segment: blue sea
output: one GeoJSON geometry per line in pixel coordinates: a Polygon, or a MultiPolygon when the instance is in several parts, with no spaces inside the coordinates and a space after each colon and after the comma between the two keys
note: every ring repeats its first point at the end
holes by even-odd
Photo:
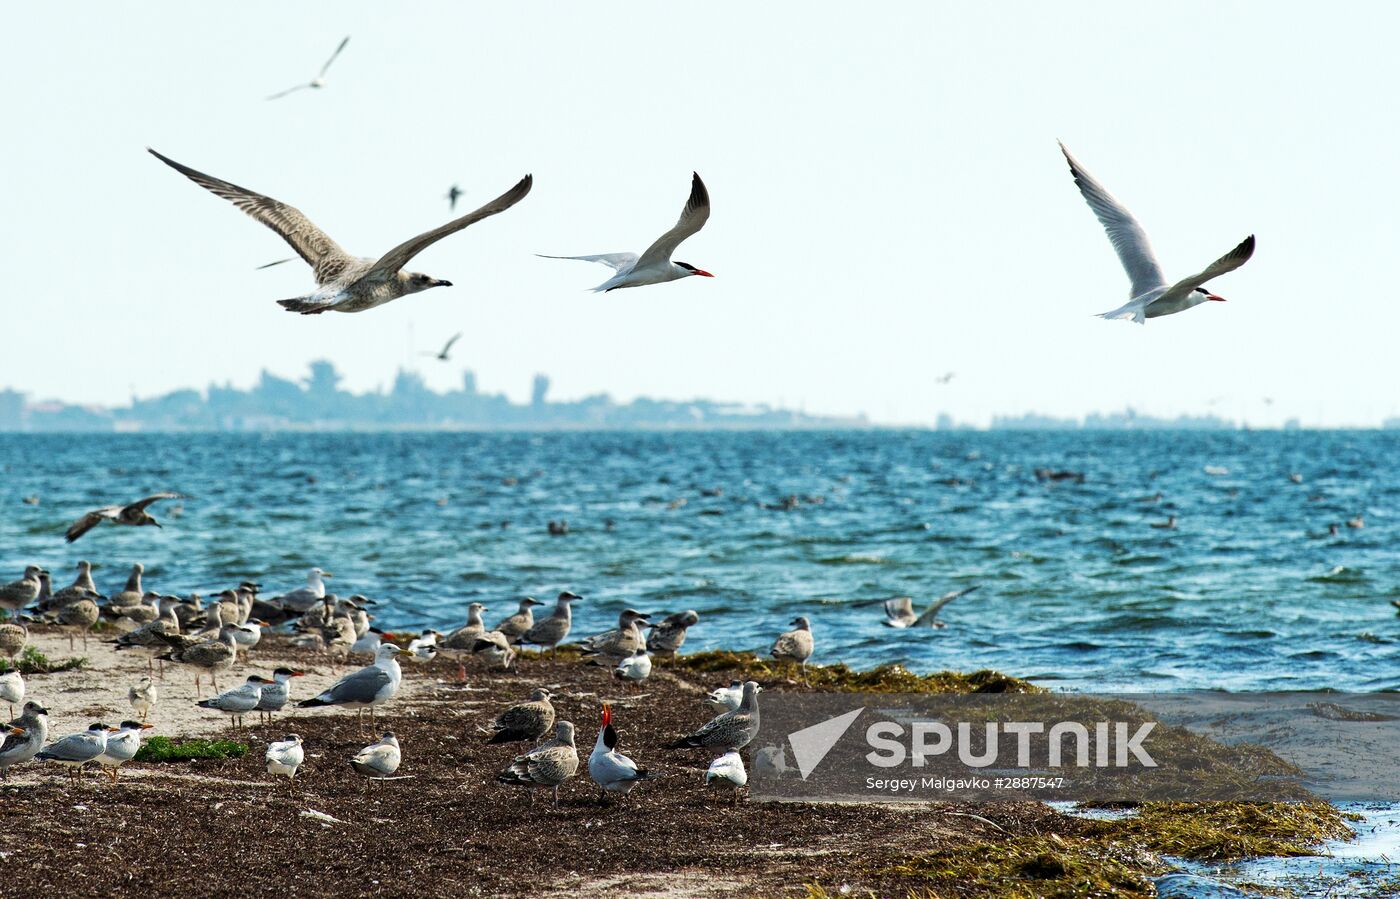
{"type": "Polygon", "coordinates": [[[100,564],[99,586],[117,590],[135,560],[146,564],[148,589],[210,594],[251,576],[273,594],[302,585],[311,565],[333,572],[332,590],[378,599],[381,625],[395,630],[459,625],[471,600],[503,616],[527,593],[546,600],[565,587],[586,597],[576,609],[576,634],[606,629],[627,606],[658,615],[692,607],[702,615],[687,647],[764,650],[796,614],[813,620],[818,660],[867,667],[896,661],[918,671],[993,668],[1055,688],[1133,691],[1335,689],[1365,691],[1400,688],[1400,622],[1389,600],[1400,596],[1400,554],[1396,554],[1400,435],[1382,432],[856,432],[0,435],[0,574],[17,578],[26,563],[44,564],[63,585],[80,557],[100,564]],[[153,507],[164,529],[100,527],[71,547],[62,540],[65,526],[88,509],[170,488],[190,498],[153,507]],[[918,605],[952,589],[980,586],[942,611],[943,630],[890,630],[872,600],[910,594],[918,605]],[[1083,472],[1083,482],[1038,480],[1037,468],[1083,472]],[[550,536],[550,520],[568,520],[568,535],[550,536]],[[1329,529],[1361,515],[1366,527],[1329,529]]]}

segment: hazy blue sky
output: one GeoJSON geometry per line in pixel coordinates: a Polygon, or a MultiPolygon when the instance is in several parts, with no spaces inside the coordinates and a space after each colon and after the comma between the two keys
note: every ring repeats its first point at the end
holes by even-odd
{"type": "Polygon", "coordinates": [[[1400,316],[1392,265],[1400,229],[1397,8],[1394,4],[1236,3],[889,3],[441,4],[437,3],[28,4],[0,61],[6,139],[0,143],[0,236],[10,272],[1,310],[0,382],[46,397],[110,403],[212,380],[250,385],[262,368],[297,377],[311,358],[332,358],[356,390],[390,382],[400,364],[419,367],[434,387],[454,386],[470,365],[484,388],[526,397],[533,372],[553,375],[557,398],[599,392],[777,402],[891,422],[929,422],[940,409],[977,422],[995,411],[1073,414],[1128,405],[1159,414],[1213,409],[1264,423],[1296,415],[1311,423],[1367,423],[1400,411],[1400,316]],[[144,147],[298,206],[352,253],[373,256],[448,217],[441,194],[458,181],[472,207],[534,172],[535,192],[516,208],[432,246],[414,266],[455,283],[363,314],[297,317],[274,305],[313,286],[300,261],[259,273],[253,266],[288,254],[277,236],[147,156],[144,147]],[[1170,277],[1196,271],[1253,231],[1259,251],[1245,268],[1212,284],[1230,300],[1139,326],[1091,318],[1125,301],[1127,280],[1056,150],[1057,137],[1143,220],[1170,277]],[[718,276],[601,295],[586,292],[609,274],[600,266],[533,257],[642,249],[677,218],[693,168],[707,180],[714,208],[709,224],[676,255],[718,276]],[[266,103],[263,96],[311,77],[344,34],[352,35],[325,88],[266,103]],[[416,356],[457,330],[466,331],[451,366],[416,356]],[[959,374],[948,388],[932,383],[946,369],[959,374]]]}

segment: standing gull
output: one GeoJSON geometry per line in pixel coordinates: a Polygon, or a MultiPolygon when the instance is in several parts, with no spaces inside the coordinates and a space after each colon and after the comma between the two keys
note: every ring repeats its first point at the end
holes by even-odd
{"type": "Polygon", "coordinates": [[[326,595],[326,590],[323,579],[334,577],[329,573],[323,571],[319,568],[312,568],[308,574],[306,587],[296,589],[278,597],[278,601],[285,608],[300,614],[304,614],[323,600],[326,595]]]}
{"type": "Polygon", "coordinates": [[[477,641],[486,632],[481,614],[488,609],[480,602],[473,602],[468,605],[467,622],[462,626],[452,631],[439,641],[438,646],[440,651],[458,662],[458,679],[462,682],[466,682],[466,672],[462,660],[464,656],[471,653],[477,641]]]}
{"type": "Polygon", "coordinates": [[[48,710],[34,701],[25,702],[21,717],[10,722],[10,729],[0,741],[0,779],[8,780],[10,767],[30,761],[42,748],[47,738],[47,720],[48,710]]]}
{"type": "Polygon", "coordinates": [[[609,660],[617,661],[632,655],[637,649],[646,647],[646,640],[642,628],[649,624],[647,615],[632,609],[626,609],[620,613],[618,627],[605,632],[587,637],[580,641],[580,646],[585,655],[600,655],[609,660]]]}
{"type": "Polygon", "coordinates": [[[28,641],[28,631],[24,625],[16,621],[8,621],[0,624],[0,654],[12,660],[17,655],[24,649],[28,641]]]}
{"type": "Polygon", "coordinates": [[[618,273],[592,290],[596,292],[606,292],[616,289],[662,283],[692,276],[714,277],[711,273],[682,262],[673,262],[671,256],[682,242],[699,231],[710,216],[710,202],[707,190],[697,173],[693,173],[692,190],[677,224],[659,238],[639,256],[633,253],[616,253],[582,256],[543,256],[549,258],[599,262],[612,268],[618,273]]]}
{"type": "Polygon", "coordinates": [[[496,664],[500,669],[505,670],[510,669],[516,658],[516,653],[507,637],[499,631],[486,631],[474,643],[472,649],[473,655],[482,655],[489,661],[496,664]]]}
{"type": "Polygon", "coordinates": [[[105,750],[97,758],[99,765],[108,770],[111,780],[115,783],[119,778],[118,772],[121,765],[135,757],[141,745],[143,731],[154,725],[128,720],[124,722],[107,737],[105,750]]]}
{"type": "Polygon", "coordinates": [[[705,782],[707,786],[731,790],[731,806],[737,805],[738,791],[747,784],[748,776],[740,753],[735,750],[730,750],[712,762],[705,775],[705,782]]]}
{"type": "Polygon", "coordinates": [[[271,742],[268,746],[265,755],[266,770],[271,775],[285,775],[289,782],[289,789],[297,771],[304,762],[303,740],[298,734],[292,733],[287,735],[280,741],[271,742]]]}
{"type": "Polygon", "coordinates": [[[434,243],[481,220],[511,208],[530,192],[533,176],[527,175],[503,195],[470,213],[401,243],[377,259],[352,257],[297,209],[274,199],[199,172],[150,149],[151,154],[206,189],[227,200],[280,235],[312,268],[319,288],[305,296],[277,301],[289,311],[309,315],[332,311],[350,313],[365,311],[410,294],[441,286],[451,286],[451,282],[403,269],[415,256],[434,243]]]}
{"type": "Polygon", "coordinates": [[[402,678],[398,657],[412,655],[394,644],[382,644],[377,652],[374,663],[344,677],[317,696],[298,703],[298,707],[307,708],[330,706],[355,706],[363,727],[363,714],[365,707],[369,709],[372,724],[375,707],[391,699],[397,694],[402,678]]]}
{"type": "Polygon", "coordinates": [[[799,616],[791,622],[795,629],[781,634],[775,641],[769,653],[774,659],[797,661],[800,666],[805,680],[805,664],[814,651],[814,643],[810,622],[805,616],[799,616]]]}
{"type": "Polygon", "coordinates": [[[135,563],[123,589],[111,597],[109,604],[117,606],[137,605],[143,601],[145,594],[142,585],[142,577],[144,573],[144,565],[140,563],[135,563]]]}
{"type": "Polygon", "coordinates": [[[632,655],[620,660],[614,670],[614,676],[629,683],[638,684],[646,679],[650,675],[652,668],[652,660],[645,647],[637,647],[632,655]]]}
{"type": "MultiPolygon", "coordinates": [[[[509,766],[496,777],[499,783],[531,787],[535,786],[553,788],[554,804],[558,808],[558,791],[561,784],[576,774],[579,762],[574,740],[574,725],[569,721],[560,721],[556,726],[555,738],[515,758],[509,766]]],[[[535,798],[532,791],[530,799],[532,805],[535,798]]]]}
{"type": "Polygon", "coordinates": [[[146,722],[152,709],[158,700],[158,690],[155,683],[149,676],[142,679],[138,685],[130,687],[128,691],[128,700],[133,709],[141,716],[140,721],[146,722]]]}
{"type": "Polygon", "coordinates": [[[673,656],[680,650],[685,641],[688,629],[698,623],[700,617],[694,609],[665,616],[659,623],[652,625],[646,643],[646,648],[656,655],[673,656]]]}
{"type": "Polygon", "coordinates": [[[1060,144],[1073,176],[1084,198],[1104,228],[1131,282],[1128,303],[1098,317],[1106,319],[1129,320],[1143,325],[1146,319],[1178,313],[1208,301],[1224,301],[1223,297],[1213,294],[1202,286],[1212,279],[1236,269],[1249,260],[1255,250],[1255,238],[1251,234],[1234,249],[1198,273],[1172,284],[1168,284],[1142,227],[1127,209],[1079,164],[1064,146],[1060,144]]]}
{"type": "Polygon", "coordinates": [[[520,600],[517,612],[509,616],[498,623],[494,630],[505,636],[507,640],[513,644],[519,644],[524,636],[534,625],[533,608],[545,604],[535,599],[527,596],[520,600]]]}
{"type": "Polygon", "coordinates": [[[14,705],[23,701],[25,694],[25,684],[21,672],[16,668],[0,675],[0,702],[8,703],[10,716],[14,717],[14,705]]]}
{"type": "Polygon", "coordinates": [[[920,614],[916,614],[913,610],[911,597],[905,596],[887,600],[883,603],[886,616],[883,625],[893,628],[944,628],[944,623],[936,621],[936,617],[943,607],[962,596],[977,590],[978,586],[973,586],[947,593],[935,600],[920,614]]]}
{"type": "Polygon", "coordinates": [[[394,732],[385,732],[377,742],[362,749],[350,760],[351,767],[357,772],[367,777],[366,792],[368,792],[370,781],[387,778],[393,775],[398,769],[401,763],[401,748],[394,732]]]}
{"type": "Polygon", "coordinates": [[[0,608],[13,613],[26,606],[38,598],[40,591],[40,574],[43,570],[38,566],[26,566],[21,579],[0,586],[0,608]]]}
{"type": "Polygon", "coordinates": [[[731,711],[739,707],[743,698],[743,682],[735,679],[726,687],[719,687],[709,693],[704,701],[719,712],[731,711]]]}
{"type": "Polygon", "coordinates": [[[72,584],[56,592],[52,598],[52,604],[61,605],[99,592],[91,575],[92,568],[91,563],[85,560],[77,562],[77,576],[72,584]]]}
{"type": "Polygon", "coordinates": [[[70,652],[73,648],[74,642],[72,630],[76,629],[81,633],[85,650],[88,644],[88,633],[98,620],[100,613],[97,605],[92,599],[84,598],[60,608],[55,617],[58,623],[69,630],[70,652]]]}
{"type": "Polygon", "coordinates": [[[758,694],[762,689],[755,681],[749,681],[744,684],[742,699],[738,708],[718,715],[696,731],[669,744],[668,748],[702,748],[736,750],[744,747],[756,736],[760,722],[758,694]]]}
{"type": "Polygon", "coordinates": [[[118,525],[133,526],[152,526],[161,527],[158,521],[145,510],[152,504],[163,499],[181,498],[181,494],[172,492],[161,492],[128,504],[108,506],[87,513],[69,527],[65,535],[67,542],[74,542],[95,527],[105,521],[118,525]]]}
{"type": "Polygon", "coordinates": [[[218,690],[217,671],[230,669],[234,664],[236,653],[236,643],[230,630],[222,627],[214,639],[185,638],[181,636],[163,635],[162,639],[175,648],[158,658],[188,665],[196,669],[196,692],[200,692],[201,672],[208,672],[215,690],[218,690]]]}
{"type": "Polygon", "coordinates": [[[491,744],[537,740],[551,729],[555,722],[555,711],[550,701],[551,693],[547,688],[539,687],[533,689],[528,700],[509,707],[492,722],[492,736],[487,742],[491,744]]]}
{"type": "Polygon", "coordinates": [[[565,590],[558,595],[555,608],[550,615],[538,621],[522,635],[520,642],[524,644],[537,645],[541,647],[541,652],[547,648],[553,653],[559,644],[566,638],[571,626],[571,603],[581,600],[581,596],[565,590]]]}
{"type": "Polygon", "coordinates": [[[281,98],[302,89],[320,89],[326,85],[325,75],[329,68],[348,43],[350,36],[346,36],[338,45],[336,49],[323,65],[315,78],[308,82],[299,84],[287,89],[266,97],[267,101],[281,98]]]}
{"type": "MultiPolygon", "coordinates": [[[[132,651],[147,657],[147,669],[148,675],[152,673],[154,659],[169,650],[169,644],[163,639],[167,635],[179,635],[180,627],[175,610],[177,606],[173,605],[163,614],[154,620],[118,637],[115,641],[106,641],[114,644],[116,651],[132,651]]],[[[160,669],[163,677],[163,660],[160,669]]]]}

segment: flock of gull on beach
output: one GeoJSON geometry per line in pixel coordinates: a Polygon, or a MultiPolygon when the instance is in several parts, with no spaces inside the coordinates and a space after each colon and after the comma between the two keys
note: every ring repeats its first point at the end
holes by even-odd
{"type": "MultiPolygon", "coordinates": [[[[79,638],[87,648],[93,627],[103,620],[112,651],[146,658],[146,676],[127,693],[136,716],[114,728],[97,721],[85,730],[49,742],[47,708],[25,697],[25,681],[17,668],[0,676],[0,703],[23,704],[22,713],[8,724],[0,751],[0,776],[8,780],[10,767],[37,759],[64,767],[76,783],[89,763],[102,767],[113,781],[140,749],[168,662],[193,671],[197,696],[206,678],[216,695],[198,700],[197,706],[228,715],[233,729],[254,713],[267,720],[292,705],[292,684],[303,672],[280,666],[268,675],[250,674],[242,684],[221,692],[217,677],[256,650],[266,628],[289,627],[293,645],[326,654],[340,663],[352,655],[371,656],[373,663],[344,676],[319,694],[294,703],[296,708],[340,707],[356,709],[363,730],[366,714],[373,730],[376,708],[398,696],[404,675],[399,661],[421,662],[443,657],[457,661],[457,680],[467,682],[466,660],[502,670],[518,666],[522,647],[554,654],[570,634],[576,593],[560,592],[548,614],[534,614],[545,603],[524,596],[515,611],[488,629],[481,602],[469,603],[466,623],[447,634],[427,629],[402,647],[371,625],[373,601],[359,594],[344,599],[326,590],[326,571],[311,569],[305,586],[268,599],[259,595],[260,585],[247,580],[207,601],[192,593],[180,598],[143,588],[144,566],[135,563],[123,589],[107,597],[98,592],[89,562],[81,561],[73,584],[54,591],[49,570],[30,565],[19,580],[0,586],[0,607],[10,616],[0,627],[0,655],[14,660],[29,642],[28,623],[62,627],[74,649],[79,638]]],[[[556,805],[559,786],[577,774],[580,764],[573,722],[557,720],[549,689],[542,686],[498,715],[484,731],[490,743],[537,742],[496,775],[500,784],[553,788],[556,805]]],[[[740,751],[754,739],[759,727],[758,683],[733,681],[712,691],[704,700],[717,714],[696,730],[672,742],[670,748],[696,748],[718,753],[703,778],[707,784],[737,792],[749,779],[740,751]]],[[[586,661],[612,665],[615,678],[636,686],[651,676],[653,655],[675,655],[700,616],[691,609],[653,621],[644,613],[629,608],[620,613],[617,627],[576,641],[586,661]]],[[[600,729],[586,768],[601,793],[625,795],[649,773],[620,751],[610,707],[604,702],[600,729]]],[[[388,731],[349,760],[352,770],[372,780],[395,777],[402,758],[398,736],[388,731]]],[[[800,616],[772,643],[771,656],[805,666],[815,649],[810,620],[800,616]]],[[[945,595],[917,613],[907,597],[884,602],[887,626],[938,627],[937,611],[970,588],[945,595]]],[[[266,746],[267,773],[293,779],[306,758],[302,736],[290,733],[266,746]]],[[[779,751],[764,750],[755,761],[780,773],[786,764],[779,751]]]]}

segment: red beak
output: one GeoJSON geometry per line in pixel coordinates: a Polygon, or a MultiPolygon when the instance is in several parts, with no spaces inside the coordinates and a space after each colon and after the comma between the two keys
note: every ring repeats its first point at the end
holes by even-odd
{"type": "Polygon", "coordinates": [[[1207,294],[1207,300],[1209,301],[1226,302],[1225,298],[1221,296],[1213,294],[1207,294]]]}
{"type": "Polygon", "coordinates": [[[715,277],[713,274],[703,270],[695,269],[693,274],[700,276],[707,277],[715,277]]]}

